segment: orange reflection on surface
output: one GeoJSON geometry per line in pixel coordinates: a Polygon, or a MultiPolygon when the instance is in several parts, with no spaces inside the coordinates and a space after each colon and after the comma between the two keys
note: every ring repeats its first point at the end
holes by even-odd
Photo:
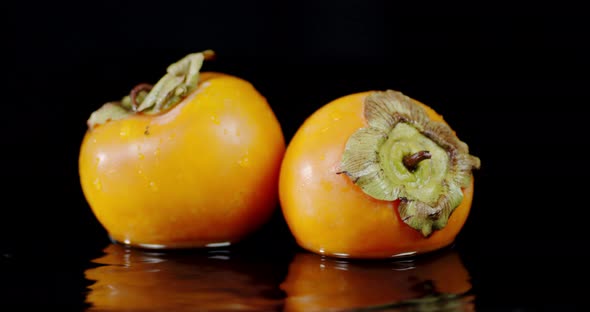
{"type": "Polygon", "coordinates": [[[125,248],[119,245],[109,245],[105,250],[104,256],[93,261],[102,265],[85,271],[86,278],[97,282],[89,287],[90,291],[87,296],[87,303],[91,304],[90,311],[124,310],[129,311],[220,311],[234,310],[241,311],[273,311],[282,309],[282,299],[272,295],[277,292],[277,284],[269,276],[273,275],[272,269],[259,262],[234,259],[229,250],[219,250],[197,253],[162,253],[125,248]]]}
{"type": "Polygon", "coordinates": [[[356,261],[328,258],[309,253],[298,253],[289,267],[288,277],[280,286],[287,294],[284,311],[322,311],[338,309],[350,309],[364,307],[374,307],[378,310],[399,311],[466,311],[473,311],[473,296],[466,294],[471,288],[469,273],[461,261],[458,254],[453,251],[446,251],[441,254],[429,255],[412,260],[381,261],[356,261]]]}

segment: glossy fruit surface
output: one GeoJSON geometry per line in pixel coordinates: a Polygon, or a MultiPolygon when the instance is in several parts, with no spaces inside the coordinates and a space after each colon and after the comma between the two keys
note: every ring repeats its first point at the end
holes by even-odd
{"type": "MultiPolygon", "coordinates": [[[[467,219],[471,206],[473,191],[473,179],[462,189],[463,201],[454,209],[445,227],[435,231],[426,237],[420,232],[404,223],[398,210],[400,200],[381,200],[368,195],[348,176],[342,173],[342,158],[349,139],[357,130],[367,126],[363,106],[367,97],[373,92],[363,92],[342,97],[331,102],[319,109],[308,118],[296,133],[289,145],[282,165],[279,188],[281,204],[284,216],[291,231],[299,244],[306,249],[316,253],[339,257],[366,258],[381,258],[421,253],[438,249],[451,244],[467,219]]],[[[421,106],[432,121],[444,123],[442,117],[425,105],[413,100],[414,104],[421,106]]]]}
{"type": "Polygon", "coordinates": [[[248,81],[226,74],[206,72],[200,74],[198,84],[190,94],[168,110],[155,114],[134,113],[92,127],[86,134],[80,149],[79,166],[81,184],[86,198],[97,218],[114,240],[127,244],[148,247],[198,247],[239,241],[267,221],[278,202],[276,194],[279,168],[285,147],[280,125],[265,98],[248,81]]]}

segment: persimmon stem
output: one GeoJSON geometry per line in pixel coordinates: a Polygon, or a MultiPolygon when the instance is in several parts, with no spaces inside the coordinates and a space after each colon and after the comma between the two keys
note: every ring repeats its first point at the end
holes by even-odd
{"type": "Polygon", "coordinates": [[[430,159],[432,155],[429,151],[420,151],[413,154],[404,156],[403,159],[403,163],[406,168],[410,171],[415,171],[417,167],[418,163],[426,159],[430,159]]]}
{"type": "Polygon", "coordinates": [[[142,91],[150,92],[149,91],[154,87],[150,84],[146,83],[141,83],[136,86],[131,90],[130,94],[130,98],[131,104],[133,111],[137,111],[138,106],[139,107],[140,103],[137,102],[137,95],[142,91]]]}
{"type": "Polygon", "coordinates": [[[214,51],[210,49],[202,52],[204,56],[204,60],[214,60],[216,57],[216,55],[214,51]]]}
{"type": "Polygon", "coordinates": [[[145,97],[141,104],[137,107],[136,111],[148,114],[156,114],[166,110],[182,101],[183,98],[198,87],[200,72],[204,60],[214,58],[214,53],[211,49],[203,52],[189,54],[180,60],[167,67],[167,73],[154,85],[152,89],[145,97]]]}
{"type": "Polygon", "coordinates": [[[114,101],[103,104],[100,108],[92,113],[87,122],[90,129],[112,120],[119,120],[131,115],[140,113],[150,115],[154,115],[167,111],[182,101],[193,91],[198,87],[199,83],[200,71],[204,60],[209,60],[214,59],[215,55],[214,50],[208,50],[201,52],[188,54],[178,61],[168,66],[166,70],[166,74],[153,85],[146,83],[142,83],[135,86],[128,95],[124,96],[120,101],[114,101]]]}

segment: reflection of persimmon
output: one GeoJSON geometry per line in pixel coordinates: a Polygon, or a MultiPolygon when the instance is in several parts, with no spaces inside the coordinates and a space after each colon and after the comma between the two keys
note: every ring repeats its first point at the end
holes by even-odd
{"type": "Polygon", "coordinates": [[[277,287],[273,281],[259,279],[270,275],[268,266],[251,261],[241,261],[232,257],[228,250],[223,250],[197,254],[165,254],[125,248],[118,245],[111,245],[105,249],[106,255],[93,261],[103,265],[85,271],[86,278],[97,282],[89,287],[90,291],[87,297],[87,302],[92,305],[90,310],[161,311],[216,311],[220,310],[263,311],[281,310],[282,300],[268,296],[277,287]]]}
{"type": "Polygon", "coordinates": [[[296,255],[290,266],[287,278],[280,286],[287,294],[285,305],[285,311],[322,311],[334,309],[345,309],[383,305],[429,305],[429,307],[443,307],[456,306],[458,310],[467,311],[473,310],[472,297],[462,296],[471,289],[469,273],[462,263],[457,253],[451,251],[440,255],[412,260],[388,262],[360,262],[341,260],[319,256],[311,253],[301,253],[296,255]]]}

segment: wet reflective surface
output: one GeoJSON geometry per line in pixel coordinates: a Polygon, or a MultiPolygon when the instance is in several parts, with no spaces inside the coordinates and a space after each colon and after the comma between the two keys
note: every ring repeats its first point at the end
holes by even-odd
{"type": "Polygon", "coordinates": [[[90,286],[87,301],[91,306],[90,311],[213,311],[237,310],[242,311],[279,311],[282,305],[282,295],[275,286],[274,276],[281,272],[273,272],[276,268],[271,265],[234,255],[231,251],[222,249],[199,252],[182,252],[168,253],[131,249],[118,245],[110,245],[104,250],[105,255],[92,261],[100,266],[85,271],[85,278],[96,282],[90,286]]]}
{"type": "Polygon", "coordinates": [[[469,273],[455,250],[448,250],[418,258],[381,261],[355,261],[329,258],[298,250],[282,263],[246,254],[241,250],[222,248],[203,251],[182,251],[168,252],[134,249],[111,243],[103,251],[103,255],[91,261],[97,266],[86,269],[83,276],[93,284],[88,286],[86,301],[89,311],[345,311],[362,308],[381,311],[429,311],[433,310],[473,311],[474,295],[470,293],[471,287],[469,273]]]}
{"type": "Polygon", "coordinates": [[[299,249],[279,227],[275,227],[242,244],[206,250],[160,251],[127,248],[101,239],[94,240],[89,236],[79,236],[77,244],[60,241],[31,248],[24,244],[0,250],[0,311],[23,311],[30,307],[43,311],[55,308],[61,311],[583,311],[587,303],[584,282],[588,272],[588,256],[579,249],[584,243],[579,240],[564,241],[503,239],[499,238],[463,239],[450,248],[433,253],[403,259],[363,261],[322,257],[299,249]]]}
{"type": "Polygon", "coordinates": [[[438,310],[451,309],[459,311],[473,311],[472,296],[467,293],[471,290],[470,277],[457,252],[448,250],[438,254],[416,259],[389,261],[368,261],[360,262],[327,258],[304,252],[296,254],[289,267],[289,271],[285,281],[279,286],[286,292],[285,311],[310,311],[347,310],[355,308],[371,308],[371,310],[438,310]]]}

